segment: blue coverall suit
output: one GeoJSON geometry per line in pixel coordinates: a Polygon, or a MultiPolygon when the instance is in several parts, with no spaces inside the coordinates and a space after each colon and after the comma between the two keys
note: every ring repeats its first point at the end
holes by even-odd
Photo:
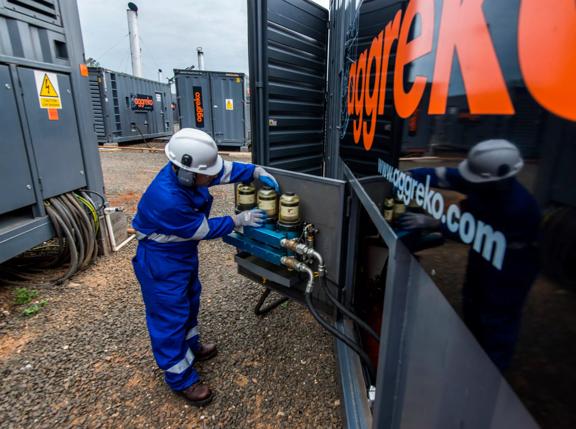
{"type": "MultiPolygon", "coordinates": [[[[200,380],[193,366],[194,355],[200,348],[198,325],[201,285],[198,276],[198,240],[215,239],[229,234],[234,228],[234,220],[229,216],[209,218],[213,198],[206,187],[185,187],[180,184],[170,162],[157,175],[141,198],[133,224],[139,239],[136,255],[133,259],[133,267],[141,288],[146,310],[146,319],[154,356],[159,367],[164,370],[166,383],[174,390],[182,391],[200,380]]],[[[210,186],[227,183],[252,181],[255,165],[224,161],[223,168],[210,186]]]]}
{"type": "MultiPolygon", "coordinates": [[[[496,268],[479,253],[470,248],[465,281],[462,290],[464,320],[470,330],[498,368],[504,370],[509,367],[519,334],[522,308],[531,286],[539,273],[537,243],[540,219],[540,210],[535,199],[515,178],[510,178],[504,187],[485,185],[479,186],[465,180],[456,168],[417,168],[410,171],[413,178],[422,183],[426,183],[426,176],[430,176],[430,186],[454,190],[468,196],[461,204],[462,212],[468,212],[481,221],[504,234],[507,244],[502,270],[496,268]]],[[[447,235],[454,235],[445,229],[447,235]]]]}

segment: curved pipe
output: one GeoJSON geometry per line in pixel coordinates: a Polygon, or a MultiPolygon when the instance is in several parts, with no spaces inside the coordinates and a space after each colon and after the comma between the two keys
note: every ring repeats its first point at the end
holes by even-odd
{"type": "Polygon", "coordinates": [[[318,271],[320,276],[323,277],[326,271],[323,258],[321,254],[314,249],[293,239],[291,240],[283,239],[279,242],[281,246],[298,254],[304,256],[313,258],[317,261],[318,265],[318,271]]]}

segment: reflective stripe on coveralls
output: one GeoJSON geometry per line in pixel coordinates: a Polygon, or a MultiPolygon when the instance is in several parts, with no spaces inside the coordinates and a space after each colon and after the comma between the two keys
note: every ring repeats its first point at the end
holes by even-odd
{"type": "Polygon", "coordinates": [[[175,374],[180,374],[185,371],[193,364],[194,360],[194,355],[190,349],[188,349],[184,358],[179,362],[166,370],[166,372],[174,373],[175,374]]]}
{"type": "MultiPolygon", "coordinates": [[[[159,173],[142,196],[133,224],[139,238],[137,251],[133,261],[134,270],[140,284],[146,310],[146,320],[155,359],[159,367],[164,370],[166,383],[174,390],[184,390],[201,379],[193,366],[194,354],[200,349],[200,338],[198,330],[198,315],[200,303],[201,285],[198,276],[198,243],[200,239],[215,239],[231,233],[235,223],[230,216],[209,218],[212,199],[207,187],[184,187],[179,184],[172,166],[169,162],[159,173]]],[[[251,182],[254,170],[254,165],[225,161],[222,169],[211,185],[236,182],[251,182]]]]}
{"type": "Polygon", "coordinates": [[[136,232],[136,236],[138,240],[148,239],[154,241],[158,243],[167,243],[182,242],[194,240],[200,240],[207,236],[210,231],[207,219],[204,217],[200,226],[191,238],[184,238],[174,235],[169,235],[153,233],[149,235],[142,234],[138,231],[136,232]]]}
{"type": "Polygon", "coordinates": [[[193,337],[198,336],[199,336],[199,331],[197,326],[195,326],[189,330],[186,336],[186,340],[192,339],[193,337]]]}

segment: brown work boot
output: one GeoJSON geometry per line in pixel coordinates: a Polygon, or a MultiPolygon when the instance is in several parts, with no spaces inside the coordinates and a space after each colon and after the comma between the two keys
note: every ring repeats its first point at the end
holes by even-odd
{"type": "Polygon", "coordinates": [[[205,361],[210,359],[216,356],[218,352],[217,347],[215,343],[208,343],[206,344],[202,344],[199,351],[198,351],[194,353],[195,359],[197,361],[205,361]]]}
{"type": "Polygon", "coordinates": [[[211,402],[213,396],[212,392],[209,387],[199,382],[194,384],[186,389],[178,392],[180,394],[186,398],[192,405],[197,406],[202,406],[207,404],[211,402]]]}

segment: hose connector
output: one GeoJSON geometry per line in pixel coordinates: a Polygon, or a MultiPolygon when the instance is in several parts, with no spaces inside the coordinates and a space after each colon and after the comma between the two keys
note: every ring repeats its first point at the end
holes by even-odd
{"type": "Polygon", "coordinates": [[[304,244],[300,243],[295,239],[290,240],[288,239],[283,239],[279,242],[281,246],[293,252],[306,257],[311,257],[315,259],[318,263],[318,271],[320,276],[322,277],[325,275],[326,271],[323,258],[321,254],[314,249],[304,244]]]}
{"type": "Polygon", "coordinates": [[[281,263],[287,267],[295,270],[299,272],[306,273],[308,276],[308,280],[305,291],[306,294],[310,294],[312,292],[314,284],[314,274],[311,268],[305,264],[297,260],[293,257],[281,257],[281,263]]]}

